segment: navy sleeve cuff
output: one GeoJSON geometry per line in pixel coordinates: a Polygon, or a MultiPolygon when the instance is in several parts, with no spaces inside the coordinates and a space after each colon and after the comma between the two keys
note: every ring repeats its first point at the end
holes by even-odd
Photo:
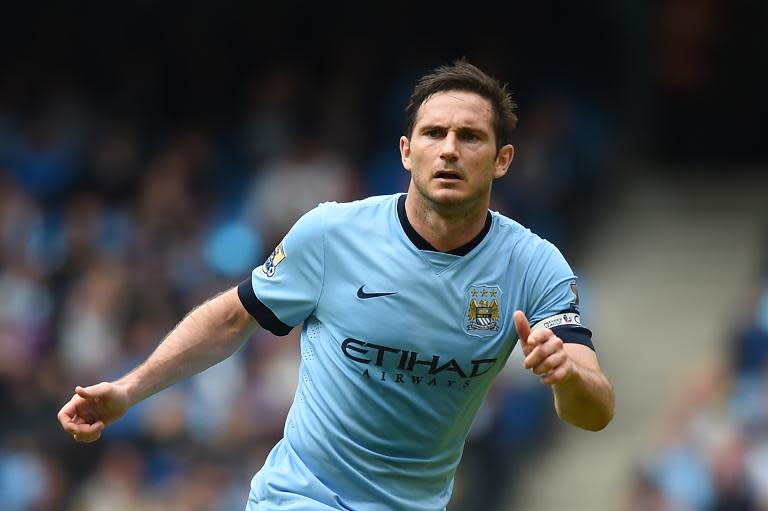
{"type": "Polygon", "coordinates": [[[253,290],[250,278],[239,284],[237,289],[238,295],[244,307],[255,320],[265,329],[278,336],[285,336],[291,331],[293,327],[287,325],[278,319],[276,315],[264,304],[258,299],[253,290]]]}
{"type": "Polygon", "coordinates": [[[558,326],[551,328],[552,332],[560,338],[565,343],[572,343],[584,345],[595,351],[591,338],[593,333],[587,328],[579,326],[567,325],[562,326],[558,326]]]}

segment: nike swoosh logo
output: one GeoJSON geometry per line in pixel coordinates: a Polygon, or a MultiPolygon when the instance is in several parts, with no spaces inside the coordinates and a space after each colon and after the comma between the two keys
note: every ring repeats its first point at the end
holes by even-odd
{"type": "Polygon", "coordinates": [[[397,294],[397,292],[392,292],[372,293],[368,293],[364,292],[364,286],[361,286],[357,292],[357,297],[361,299],[366,299],[385,296],[397,294]]]}

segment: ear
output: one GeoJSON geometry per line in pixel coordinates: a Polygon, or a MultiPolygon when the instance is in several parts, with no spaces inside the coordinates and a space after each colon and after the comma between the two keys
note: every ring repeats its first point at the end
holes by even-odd
{"type": "Polygon", "coordinates": [[[403,166],[407,171],[411,171],[412,167],[410,156],[410,143],[408,138],[404,136],[400,136],[400,147],[401,159],[403,166]]]}
{"type": "Polygon", "coordinates": [[[505,176],[514,157],[515,151],[513,146],[508,144],[499,149],[496,160],[495,165],[494,178],[496,179],[505,176]]]}

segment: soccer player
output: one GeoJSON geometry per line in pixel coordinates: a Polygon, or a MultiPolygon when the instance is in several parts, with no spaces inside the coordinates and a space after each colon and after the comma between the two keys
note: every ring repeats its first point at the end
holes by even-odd
{"type": "Polygon", "coordinates": [[[140,366],[116,381],[81,387],[57,415],[63,428],[78,441],[89,443],[137,402],[230,356],[259,325],[281,336],[302,322],[300,378],[283,436],[253,479],[247,510],[443,510],[451,497],[454,477],[469,428],[495,376],[500,372],[518,339],[525,356],[523,364],[553,390],[556,411],[561,419],[587,430],[601,430],[612,420],[614,401],[612,386],[599,367],[589,330],[580,324],[576,278],[558,249],[516,222],[488,209],[493,181],[505,175],[515,154],[509,138],[517,120],[507,87],[462,59],[450,65],[439,67],[419,80],[407,105],[407,134],[399,139],[402,163],[412,176],[407,194],[373,197],[350,203],[324,203],[301,217],[260,268],[238,286],[216,296],[188,314],[140,366]]]}

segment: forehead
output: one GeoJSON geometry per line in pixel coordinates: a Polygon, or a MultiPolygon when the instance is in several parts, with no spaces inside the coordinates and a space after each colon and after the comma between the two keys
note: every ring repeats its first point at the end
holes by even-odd
{"type": "Polygon", "coordinates": [[[436,93],[425,100],[420,107],[416,119],[416,125],[452,125],[491,129],[493,120],[493,113],[491,104],[489,100],[473,92],[451,90],[436,93]]]}

